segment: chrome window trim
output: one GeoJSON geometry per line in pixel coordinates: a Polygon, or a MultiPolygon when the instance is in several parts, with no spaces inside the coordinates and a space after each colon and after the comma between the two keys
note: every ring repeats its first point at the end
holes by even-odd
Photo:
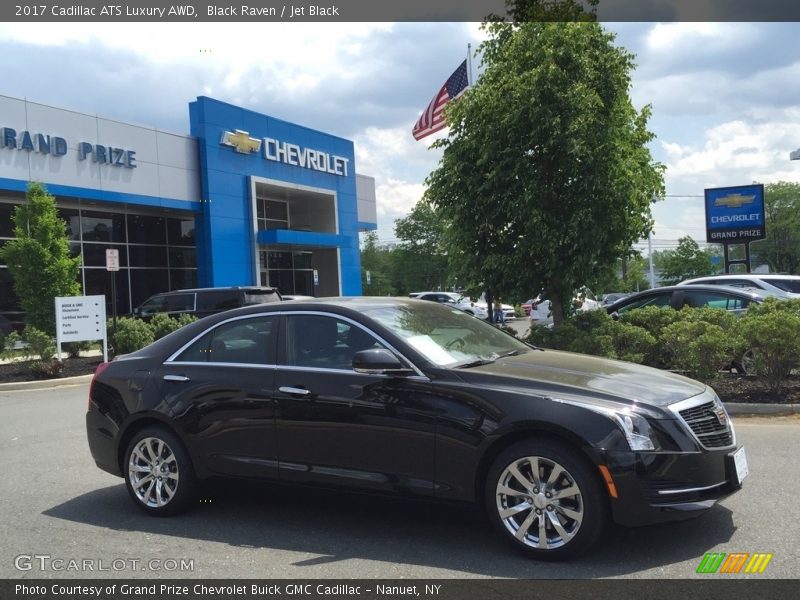
{"type": "MultiPolygon", "coordinates": [[[[378,376],[359,373],[351,369],[334,369],[288,365],[269,365],[242,363],[183,361],[176,360],[186,349],[208,333],[225,324],[236,321],[255,318],[300,315],[310,315],[330,317],[336,318],[358,327],[375,338],[388,349],[398,356],[415,371],[417,375],[413,379],[421,378],[426,381],[431,381],[415,364],[382,337],[358,322],[346,316],[335,313],[331,313],[320,311],[278,311],[280,312],[262,313],[233,317],[220,322],[204,330],[182,346],[165,360],[163,364],[172,364],[198,366],[243,366],[282,369],[355,374],[373,376],[378,376]]],[[[385,377],[392,377],[389,375],[381,375],[385,377]]]]}
{"type": "Polygon", "coordinates": [[[707,486],[679,489],[659,490],[658,493],[660,495],[671,495],[685,493],[689,493],[707,491],[719,487],[723,486],[728,482],[724,481],[719,483],[707,486]]]}
{"type": "Polygon", "coordinates": [[[685,432],[691,436],[702,449],[710,451],[719,451],[731,449],[737,447],[737,439],[733,422],[724,405],[711,387],[706,386],[706,389],[698,395],[670,404],[668,408],[672,413],[685,432]],[[705,446],[681,415],[681,411],[699,406],[714,401],[718,402],[725,412],[728,417],[728,423],[731,433],[732,442],[729,446],[709,447],[705,446]]]}
{"type": "MultiPolygon", "coordinates": [[[[285,365],[281,365],[279,369],[283,370],[297,372],[311,372],[337,374],[344,374],[349,376],[353,375],[357,375],[369,377],[394,378],[392,375],[380,373],[365,373],[349,369],[340,369],[316,367],[312,367],[285,365]]],[[[423,375],[404,376],[403,378],[418,381],[424,381],[429,382],[430,380],[427,376],[423,375]]]]}
{"type": "Polygon", "coordinates": [[[165,361],[163,365],[188,366],[214,366],[235,367],[252,368],[269,369],[273,370],[277,369],[277,365],[271,364],[247,363],[238,363],[215,361],[204,362],[198,361],[165,361]]]}

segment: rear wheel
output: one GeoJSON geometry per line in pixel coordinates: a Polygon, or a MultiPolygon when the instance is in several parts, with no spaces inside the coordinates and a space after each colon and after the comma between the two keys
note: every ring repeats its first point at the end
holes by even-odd
{"type": "Polygon", "coordinates": [[[530,441],[515,444],[500,454],[490,468],[486,482],[485,503],[492,523],[506,539],[531,557],[546,560],[565,560],[589,548],[600,536],[608,520],[608,509],[603,490],[588,461],[569,446],[555,441],[530,441]]]}
{"type": "Polygon", "coordinates": [[[137,433],[130,442],[126,450],[124,465],[126,486],[135,504],[141,509],[154,516],[166,516],[179,513],[187,509],[195,499],[195,475],[188,455],[178,437],[164,427],[148,427],[137,433]]]}

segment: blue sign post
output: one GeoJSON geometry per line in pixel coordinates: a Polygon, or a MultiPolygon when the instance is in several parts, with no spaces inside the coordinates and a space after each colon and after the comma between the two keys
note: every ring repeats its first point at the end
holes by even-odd
{"type": "Polygon", "coordinates": [[[763,184],[705,189],[705,203],[707,242],[724,244],[725,272],[730,273],[730,264],[745,264],[748,273],[750,270],[750,259],[749,242],[765,238],[764,189],[763,184]],[[728,250],[729,244],[745,244],[746,260],[730,260],[728,250]]]}

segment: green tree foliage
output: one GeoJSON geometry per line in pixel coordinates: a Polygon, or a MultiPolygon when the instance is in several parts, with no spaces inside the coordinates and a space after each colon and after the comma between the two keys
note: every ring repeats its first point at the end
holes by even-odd
{"type": "MultiPolygon", "coordinates": [[[[506,0],[505,4],[507,13],[514,22],[529,21],[544,21],[557,22],[580,21],[596,21],[596,10],[599,0],[585,0],[581,2],[574,0],[506,0]]],[[[502,18],[492,14],[487,20],[495,21],[502,20],[502,18]]]]}
{"type": "Polygon", "coordinates": [[[392,282],[392,273],[393,269],[391,251],[378,245],[377,232],[371,231],[364,236],[361,248],[361,273],[363,294],[374,296],[394,295],[395,291],[392,282]],[[369,285],[366,276],[367,271],[371,272],[369,285]]]}
{"type": "Polygon", "coordinates": [[[755,243],[751,247],[753,254],[769,265],[771,271],[782,273],[800,273],[800,183],[790,182],[778,182],[771,184],[767,184],[764,191],[766,239],[755,243]]]}
{"type": "Polygon", "coordinates": [[[673,250],[665,250],[654,253],[654,261],[660,272],[660,278],[663,285],[674,285],[686,279],[710,275],[716,273],[716,268],[712,260],[713,252],[709,249],[701,249],[696,241],[690,236],[686,236],[679,239],[677,248],[673,250]]]}
{"type": "Polygon", "coordinates": [[[122,317],[117,320],[117,327],[115,333],[111,333],[113,329],[111,321],[108,321],[107,326],[109,333],[109,340],[116,355],[120,355],[130,353],[140,349],[152,343],[155,339],[153,327],[140,319],[127,317],[122,317]]]}
{"type": "Polygon", "coordinates": [[[588,281],[588,287],[598,295],[615,292],[634,292],[643,291],[650,288],[648,273],[649,269],[647,260],[637,251],[632,250],[629,255],[619,259],[613,266],[598,270],[593,278],[588,281]]]}
{"type": "Polygon", "coordinates": [[[149,325],[153,332],[154,339],[157,340],[197,320],[195,316],[188,314],[181,314],[173,317],[165,313],[156,313],[150,321],[149,325]]]}
{"type": "Polygon", "coordinates": [[[444,242],[454,272],[466,287],[480,286],[504,297],[529,297],[531,291],[544,289],[552,300],[555,325],[559,325],[575,289],[587,283],[596,271],[611,265],[651,229],[650,202],[663,191],[663,167],[653,161],[647,145],[654,137],[646,128],[650,107],[637,111],[631,104],[629,93],[633,56],[623,48],[614,46],[614,36],[595,23],[494,23],[486,24],[489,38],[482,46],[485,70],[477,84],[446,110],[450,132],[448,138],[433,143],[444,150],[439,167],[428,177],[426,198],[445,221],[444,242]]]}
{"type": "Polygon", "coordinates": [[[6,263],[13,279],[15,291],[26,314],[26,323],[50,335],[55,335],[55,311],[54,298],[58,296],[71,296],[80,294],[79,276],[80,258],[70,258],[69,247],[65,222],[58,217],[54,199],[40,183],[31,183],[28,187],[25,202],[15,208],[12,218],[16,239],[8,242],[0,251],[0,256],[6,263]]]}
{"type": "Polygon", "coordinates": [[[393,282],[397,293],[404,295],[410,292],[449,288],[457,282],[450,279],[448,271],[448,262],[443,245],[444,225],[441,217],[429,203],[418,202],[407,217],[395,221],[395,234],[399,241],[398,247],[392,251],[393,271],[393,282]]]}

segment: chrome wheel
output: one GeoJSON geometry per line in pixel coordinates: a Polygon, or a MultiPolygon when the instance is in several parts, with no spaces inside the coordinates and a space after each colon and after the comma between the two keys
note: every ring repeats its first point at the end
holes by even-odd
{"type": "Polygon", "coordinates": [[[498,480],[495,496],[498,515],[503,526],[517,540],[527,546],[541,550],[550,550],[563,547],[574,539],[581,527],[584,516],[584,501],[581,491],[572,475],[559,463],[551,459],[538,456],[527,456],[515,460],[503,470],[498,480]]]}
{"type": "Polygon", "coordinates": [[[132,492],[143,505],[152,508],[158,508],[166,506],[174,497],[177,491],[179,483],[179,473],[178,462],[172,449],[164,440],[154,437],[145,437],[137,442],[130,452],[128,466],[128,478],[132,492]]]}

